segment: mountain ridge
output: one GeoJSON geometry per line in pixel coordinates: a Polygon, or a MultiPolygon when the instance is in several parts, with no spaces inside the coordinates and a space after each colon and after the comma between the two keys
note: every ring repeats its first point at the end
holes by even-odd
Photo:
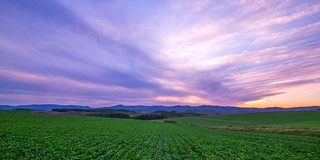
{"type": "Polygon", "coordinates": [[[186,105],[175,105],[171,106],[155,105],[151,106],[145,105],[117,105],[106,107],[93,108],[88,106],[74,105],[70,105],[48,104],[31,104],[29,105],[19,105],[15,106],[7,105],[0,105],[0,110],[33,110],[48,111],[52,111],[52,109],[77,109],[88,110],[103,109],[126,110],[144,113],[149,113],[159,111],[168,111],[185,112],[205,114],[225,114],[248,113],[271,112],[294,111],[303,111],[320,110],[320,106],[309,106],[289,108],[274,107],[266,108],[245,108],[233,106],[229,106],[207,105],[192,106],[186,105]]]}

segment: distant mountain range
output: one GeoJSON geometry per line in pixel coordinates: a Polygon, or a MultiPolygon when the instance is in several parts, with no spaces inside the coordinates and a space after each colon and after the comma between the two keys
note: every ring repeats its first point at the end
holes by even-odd
{"type": "Polygon", "coordinates": [[[32,104],[30,105],[20,105],[16,106],[4,105],[0,105],[0,109],[5,110],[31,110],[48,111],[52,111],[52,109],[86,109],[84,110],[92,109],[91,107],[87,106],[70,105],[66,105],[48,104],[32,104]]]}
{"type": "Polygon", "coordinates": [[[70,105],[43,104],[33,104],[31,105],[20,105],[16,106],[4,105],[0,105],[0,110],[35,110],[48,111],[52,111],[52,109],[77,109],[88,110],[101,109],[128,110],[132,111],[145,113],[149,113],[157,111],[167,111],[186,112],[206,114],[225,114],[246,113],[269,112],[293,111],[303,111],[320,110],[320,106],[309,106],[305,107],[287,108],[274,107],[268,108],[245,108],[230,106],[213,106],[209,105],[193,106],[179,106],[181,105],[175,106],[142,106],[144,105],[130,106],[118,105],[107,107],[96,108],[92,108],[88,106],[70,105]]]}
{"type": "Polygon", "coordinates": [[[243,113],[247,113],[268,112],[272,112],[291,111],[305,111],[316,110],[320,110],[320,106],[296,107],[298,108],[282,108],[278,107],[264,108],[246,108],[230,106],[213,106],[209,105],[193,106],[179,106],[181,105],[175,106],[131,106],[115,105],[117,106],[107,107],[110,109],[121,109],[134,111],[139,112],[146,112],[146,113],[158,111],[167,111],[188,112],[194,113],[209,114],[224,114],[243,113]]]}

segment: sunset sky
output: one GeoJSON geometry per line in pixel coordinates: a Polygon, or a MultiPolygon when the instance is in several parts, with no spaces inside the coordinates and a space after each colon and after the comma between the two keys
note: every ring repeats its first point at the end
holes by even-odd
{"type": "Polygon", "coordinates": [[[23,104],[43,104],[47,103],[85,105],[99,107],[119,104],[130,105],[201,105],[205,104],[250,107],[287,107],[320,105],[320,4],[318,0],[265,0],[159,0],[0,0],[0,104],[16,105],[23,104]]]}

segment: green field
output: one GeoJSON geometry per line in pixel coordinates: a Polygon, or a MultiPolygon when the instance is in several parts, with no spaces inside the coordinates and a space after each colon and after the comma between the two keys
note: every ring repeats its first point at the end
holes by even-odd
{"type": "Polygon", "coordinates": [[[221,129],[235,130],[250,131],[260,131],[280,133],[286,133],[287,130],[289,134],[290,133],[295,134],[320,136],[320,111],[315,111],[313,112],[283,112],[267,113],[245,114],[228,115],[214,116],[206,116],[186,117],[170,119],[175,121],[180,124],[200,126],[203,127],[221,129]]]}
{"type": "Polygon", "coordinates": [[[34,115],[30,112],[22,111],[0,111],[0,159],[320,159],[320,138],[316,137],[272,134],[264,133],[238,132],[208,129],[187,125],[162,123],[158,122],[123,119],[116,119],[82,116],[44,115],[34,115]]]}
{"type": "Polygon", "coordinates": [[[272,126],[295,127],[320,127],[320,114],[319,110],[314,112],[283,112],[267,113],[245,114],[228,115],[218,116],[204,116],[190,117],[176,118],[175,120],[179,123],[188,124],[192,124],[206,126],[224,126],[228,125],[241,126],[272,126]]]}

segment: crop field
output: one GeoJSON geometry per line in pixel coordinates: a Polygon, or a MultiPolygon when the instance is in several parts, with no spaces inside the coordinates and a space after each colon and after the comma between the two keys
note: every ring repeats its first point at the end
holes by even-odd
{"type": "Polygon", "coordinates": [[[283,112],[267,113],[245,114],[228,115],[214,116],[199,116],[191,117],[173,118],[168,120],[175,121],[180,124],[197,126],[209,128],[228,130],[241,131],[265,132],[272,133],[281,133],[288,134],[303,135],[316,136],[320,137],[320,111],[309,112],[303,111],[305,112],[283,112]]]}
{"type": "Polygon", "coordinates": [[[241,126],[271,126],[275,127],[279,126],[284,127],[320,127],[320,114],[319,110],[314,112],[283,112],[267,113],[245,114],[228,115],[218,116],[208,116],[186,117],[173,119],[179,123],[188,124],[192,124],[206,126],[224,126],[228,125],[241,126]]]}
{"type": "Polygon", "coordinates": [[[25,111],[0,111],[0,159],[320,159],[320,138],[316,137],[257,133],[227,131],[208,129],[187,125],[163,123],[159,122],[137,120],[104,118],[84,116],[42,115],[35,115],[25,111]]]}

